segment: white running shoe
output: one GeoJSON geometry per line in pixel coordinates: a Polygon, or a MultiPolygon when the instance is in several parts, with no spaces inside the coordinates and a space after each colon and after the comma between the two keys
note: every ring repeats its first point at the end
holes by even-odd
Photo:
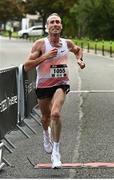
{"type": "Polygon", "coordinates": [[[52,166],[53,170],[55,168],[61,168],[62,166],[61,160],[59,159],[61,158],[59,153],[53,153],[51,156],[52,166]]]}

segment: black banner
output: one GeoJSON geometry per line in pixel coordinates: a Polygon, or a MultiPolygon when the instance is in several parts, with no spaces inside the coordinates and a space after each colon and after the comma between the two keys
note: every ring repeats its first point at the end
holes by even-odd
{"type": "Polygon", "coordinates": [[[36,81],[35,83],[36,79],[36,70],[35,68],[27,72],[24,71],[24,67],[23,69],[23,78],[24,88],[25,104],[25,117],[28,117],[32,111],[32,109],[33,109],[36,104],[37,106],[37,99],[35,91],[35,87],[36,81]]]}
{"type": "Polygon", "coordinates": [[[18,68],[16,67],[14,68],[13,68],[5,70],[1,70],[0,73],[0,139],[2,139],[5,135],[7,133],[15,128],[17,123],[18,110],[17,105],[18,100],[17,95],[17,74],[18,68]]]}

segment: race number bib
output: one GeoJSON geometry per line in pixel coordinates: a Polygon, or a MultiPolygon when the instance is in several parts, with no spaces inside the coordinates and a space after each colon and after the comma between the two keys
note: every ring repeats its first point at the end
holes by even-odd
{"type": "Polygon", "coordinates": [[[50,68],[50,76],[53,77],[57,78],[60,77],[64,77],[68,75],[68,68],[66,64],[61,64],[59,65],[51,65],[50,68]]]}

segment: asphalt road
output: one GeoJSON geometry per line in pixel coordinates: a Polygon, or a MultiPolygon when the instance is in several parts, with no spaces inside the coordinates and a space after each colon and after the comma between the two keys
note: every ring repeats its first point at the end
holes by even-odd
{"type": "MultiPolygon", "coordinates": [[[[74,55],[70,54],[69,55],[70,62],[69,63],[70,70],[71,88],[71,92],[67,96],[66,101],[62,110],[62,121],[63,125],[61,137],[61,150],[62,162],[80,162],[84,163],[89,162],[114,162],[114,93],[114,60],[110,58],[91,54],[84,53],[84,57],[86,64],[86,68],[83,70],[79,69],[78,65],[76,63],[74,55]]],[[[64,169],[54,170],[52,169],[48,170],[34,169],[28,160],[28,157],[33,164],[44,162],[50,162],[50,155],[48,155],[44,152],[42,144],[42,127],[38,124],[32,119],[26,119],[25,121],[29,124],[36,130],[37,134],[33,134],[25,125],[23,128],[30,136],[30,139],[25,137],[19,130],[13,131],[9,134],[7,134],[7,138],[11,140],[11,142],[15,144],[16,149],[11,148],[14,153],[10,153],[4,149],[4,156],[13,166],[5,166],[0,173],[0,178],[70,178],[114,178],[114,168],[101,167],[97,168],[83,167],[72,169],[64,169]]],[[[0,69],[12,66],[17,66],[25,61],[27,55],[30,51],[32,45],[33,44],[22,40],[16,40],[0,39],[1,42],[0,47],[0,69]]]]}

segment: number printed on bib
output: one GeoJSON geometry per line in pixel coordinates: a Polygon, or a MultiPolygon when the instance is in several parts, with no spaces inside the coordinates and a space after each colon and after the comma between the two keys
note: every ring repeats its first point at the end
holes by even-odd
{"type": "Polygon", "coordinates": [[[64,77],[68,75],[68,68],[66,64],[61,64],[59,65],[51,65],[50,68],[50,76],[53,77],[57,78],[62,77],[64,77]]]}

